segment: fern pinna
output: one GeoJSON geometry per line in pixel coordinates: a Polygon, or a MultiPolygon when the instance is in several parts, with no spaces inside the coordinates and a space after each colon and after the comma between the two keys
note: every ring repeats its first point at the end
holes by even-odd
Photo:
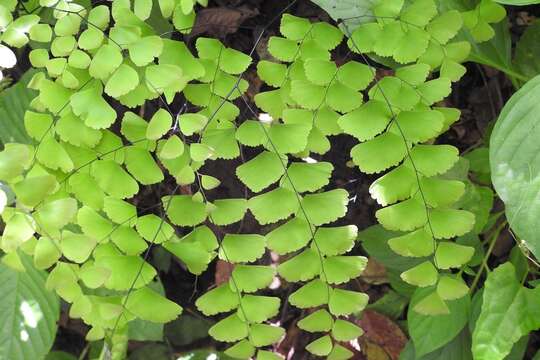
{"type": "MultiPolygon", "coordinates": [[[[283,14],[279,36],[270,37],[267,49],[274,59],[256,63],[258,75],[272,89],[255,95],[255,104],[268,115],[262,119],[244,95],[249,85],[242,75],[252,64],[251,56],[225,46],[217,39],[197,38],[195,57],[184,43],[158,33],[147,21],[154,5],[181,32],[189,32],[194,20],[193,1],[114,0],[111,7],[100,5],[88,10],[72,2],[40,1],[53,14],[54,24],[39,23],[32,16],[25,29],[33,41],[45,43],[28,54],[33,67],[40,69],[29,86],[39,91],[24,119],[27,132],[35,141],[34,145],[8,144],[0,155],[0,179],[11,186],[17,202],[2,213],[6,226],[1,242],[5,263],[21,269],[21,256],[32,256],[36,267],[50,270],[47,286],[70,304],[70,316],[81,319],[90,326],[88,340],[108,339],[114,359],[125,356],[129,323],[136,320],[164,323],[176,318],[183,310],[153,284],[158,271],[147,261],[151,248],[159,245],[177,257],[192,274],[201,274],[216,257],[235,266],[228,281],[199,296],[195,306],[206,315],[226,314],[208,332],[217,340],[231,343],[226,353],[232,357],[270,359],[278,357],[265,348],[281,340],[285,330],[271,322],[285,301],[305,311],[297,326],[316,334],[306,348],[309,352],[332,359],[348,359],[353,353],[341,344],[362,334],[362,330],[346,318],[363,310],[368,301],[367,295],[342,286],[362,273],[368,261],[362,256],[345,255],[355,246],[357,227],[331,225],[347,213],[348,191],[328,187],[333,171],[332,163],[309,161],[311,154],[324,154],[331,148],[330,136],[346,133],[360,140],[351,152],[352,160],[364,174],[384,173],[370,188],[371,195],[382,207],[376,217],[386,229],[404,232],[387,243],[398,255],[421,258],[420,264],[400,274],[404,282],[433,289],[414,309],[427,315],[448,312],[445,301],[465,296],[469,289],[452,269],[459,268],[472,256],[474,249],[449,240],[473,228],[475,216],[454,206],[464,191],[464,184],[444,174],[458,161],[458,150],[452,146],[435,144],[434,140],[459,118],[459,111],[435,105],[451,92],[451,83],[464,75],[470,44],[452,40],[463,24],[460,11],[439,12],[434,0],[376,2],[354,30],[346,19],[340,19],[340,27],[283,14]],[[211,161],[239,159],[243,162],[233,171],[246,188],[247,197],[219,199],[212,192],[221,182],[208,171],[211,161]],[[271,284],[276,275],[297,286],[287,300],[257,293],[271,284]],[[272,230],[264,234],[237,233],[227,225],[242,223],[248,209],[262,228],[270,224],[272,230]],[[149,186],[160,190],[160,203],[149,207],[137,206],[136,197],[149,186]],[[332,51],[342,44],[345,33],[349,50],[345,63],[332,61],[332,51]],[[393,76],[378,76],[374,62],[400,64],[393,76]],[[276,268],[258,262],[268,250],[285,258],[276,268]],[[247,109],[253,118],[241,122],[239,104],[247,109]],[[173,178],[173,190],[165,194],[159,186],[173,178]],[[146,115],[145,104],[158,105],[159,110],[146,115]],[[170,109],[174,100],[183,101],[178,113],[170,109]],[[250,148],[255,155],[244,160],[243,148],[250,148]]],[[[468,14],[469,28],[493,19],[474,19],[468,14]]]]}

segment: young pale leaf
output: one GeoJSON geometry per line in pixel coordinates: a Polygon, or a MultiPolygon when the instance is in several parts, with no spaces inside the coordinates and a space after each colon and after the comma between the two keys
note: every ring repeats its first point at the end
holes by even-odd
{"type": "Polygon", "coordinates": [[[317,356],[327,356],[332,350],[333,345],[330,336],[326,335],[324,336],[319,338],[313,341],[306,346],[306,350],[313,354],[317,356]]]}
{"type": "Polygon", "coordinates": [[[393,251],[402,256],[411,257],[425,257],[433,254],[435,247],[434,240],[429,230],[424,227],[410,233],[388,240],[388,244],[393,251]]]}
{"type": "Polygon", "coordinates": [[[431,262],[426,261],[406,271],[401,274],[401,278],[406,282],[412,285],[420,287],[425,287],[434,285],[437,281],[438,277],[438,273],[436,269],[431,262]]]}
{"type": "Polygon", "coordinates": [[[364,270],[367,264],[367,258],[360,256],[334,256],[325,258],[322,266],[321,277],[324,277],[329,284],[341,284],[359,276],[364,270]]]}
{"type": "Polygon", "coordinates": [[[267,224],[276,222],[285,219],[298,210],[299,206],[298,200],[296,195],[293,191],[283,188],[277,188],[261,195],[250,198],[248,202],[248,206],[250,210],[260,224],[267,224]]]}
{"type": "Polygon", "coordinates": [[[62,239],[60,245],[63,255],[69,260],[78,263],[82,263],[86,261],[91,254],[94,249],[96,245],[96,240],[88,236],[82,234],[78,234],[67,231],[62,232],[62,239]]]}
{"type": "Polygon", "coordinates": [[[250,339],[254,346],[261,347],[270,345],[277,342],[282,338],[286,331],[283,328],[276,326],[264,324],[253,324],[250,329],[250,339]]]}
{"type": "Polygon", "coordinates": [[[380,172],[396,165],[404,159],[407,154],[407,146],[401,136],[387,131],[386,133],[366,142],[359,144],[352,148],[351,152],[351,156],[355,164],[357,164],[361,171],[371,174],[380,172]]]}
{"type": "Polygon", "coordinates": [[[125,306],[127,310],[141,319],[148,321],[159,323],[167,323],[177,318],[181,314],[182,310],[180,306],[164,297],[155,291],[147,287],[143,287],[132,292],[126,300],[125,306]],[[152,303],[152,308],[147,305],[152,303]],[[159,311],[155,311],[155,309],[159,309],[159,311]]]}
{"type": "Polygon", "coordinates": [[[251,358],[255,355],[256,349],[247,339],[244,339],[224,351],[225,355],[233,358],[242,359],[246,359],[251,358]]]}
{"type": "Polygon", "coordinates": [[[209,217],[212,222],[217,225],[228,225],[242,220],[247,210],[247,201],[244,199],[222,199],[212,202],[215,208],[211,209],[209,217]]]}
{"type": "Polygon", "coordinates": [[[234,269],[229,282],[229,286],[235,291],[246,292],[251,293],[266,287],[272,282],[275,272],[273,268],[269,266],[247,265],[237,265],[234,269]]]}
{"type": "Polygon", "coordinates": [[[417,171],[427,177],[429,177],[444,173],[450,169],[458,160],[459,151],[455,147],[448,145],[415,145],[410,152],[410,156],[406,159],[405,164],[407,167],[416,168],[417,171]],[[414,167],[412,166],[411,159],[414,163],[414,167]]]}
{"type": "Polygon", "coordinates": [[[197,309],[206,315],[210,316],[235,309],[238,305],[238,294],[232,291],[229,284],[225,283],[209,291],[197,299],[196,303],[197,309]]]}
{"type": "Polygon", "coordinates": [[[155,184],[160,182],[165,178],[161,170],[153,158],[149,151],[146,150],[137,146],[130,146],[125,149],[125,164],[130,174],[142,184],[147,185],[155,184]]]}
{"type": "Polygon", "coordinates": [[[142,216],[137,219],[136,228],[138,233],[147,241],[151,243],[159,244],[165,242],[169,240],[173,237],[174,233],[173,227],[164,220],[157,216],[153,214],[142,216]]]}
{"type": "Polygon", "coordinates": [[[327,310],[323,309],[319,309],[297,322],[298,327],[305,331],[312,332],[327,332],[331,330],[334,322],[332,317],[327,310]]]}
{"type": "Polygon", "coordinates": [[[200,224],[206,219],[207,215],[205,204],[196,200],[191,195],[177,195],[175,196],[167,196],[162,198],[163,203],[167,213],[167,215],[173,224],[181,226],[194,226],[200,224]]]}
{"type": "Polygon", "coordinates": [[[449,276],[441,276],[437,285],[437,293],[442,299],[447,300],[453,300],[458,299],[464,296],[469,292],[469,288],[464,281],[457,277],[452,276],[448,275],[449,276]]]}
{"type": "Polygon", "coordinates": [[[219,257],[223,260],[233,263],[246,262],[253,262],[260,258],[265,253],[265,239],[263,236],[254,234],[226,234],[222,242],[219,252],[219,257]]]}
{"type": "Polygon", "coordinates": [[[112,290],[117,290],[121,291],[130,289],[132,287],[136,289],[140,288],[149,283],[157,274],[155,269],[141,258],[137,256],[113,255],[102,257],[96,260],[96,265],[102,266],[110,271],[110,276],[105,282],[105,287],[112,290]]]}
{"type": "Polygon", "coordinates": [[[353,225],[348,226],[334,227],[324,227],[318,228],[315,234],[315,240],[318,249],[323,255],[330,256],[340,255],[347,252],[353,248],[357,235],[357,227],[353,225]]]}
{"type": "Polygon", "coordinates": [[[316,226],[332,222],[342,217],[346,214],[349,198],[347,190],[338,189],[316,194],[309,194],[304,197],[301,202],[303,210],[298,211],[297,217],[307,217],[307,221],[316,226]]]}
{"type": "Polygon", "coordinates": [[[179,122],[180,128],[183,134],[187,136],[190,136],[197,132],[201,130],[206,126],[208,122],[208,118],[201,114],[191,113],[186,114],[179,115],[179,122]]]}
{"type": "Polygon", "coordinates": [[[321,272],[321,258],[315,249],[306,249],[301,253],[279,265],[277,270],[280,276],[290,282],[309,281],[321,272]]]}
{"type": "MultiPolygon", "coordinates": [[[[300,249],[306,245],[311,239],[311,233],[309,223],[300,217],[296,217],[281,225],[266,235],[268,246],[268,248],[280,255],[283,255],[300,249]]],[[[319,230],[316,234],[321,230],[319,230]]]]}
{"type": "Polygon", "coordinates": [[[277,154],[268,151],[264,151],[249,161],[241,165],[236,168],[236,174],[241,181],[254,192],[259,192],[278,180],[283,175],[285,171],[286,160],[281,159],[277,154]]]}
{"type": "Polygon", "coordinates": [[[146,138],[153,140],[157,140],[164,136],[171,128],[172,124],[172,118],[168,111],[164,109],[159,109],[152,117],[150,121],[146,130],[146,138]]]}
{"type": "Polygon", "coordinates": [[[237,314],[240,319],[249,323],[261,323],[273,317],[278,314],[280,305],[280,299],[275,297],[264,296],[246,295],[242,297],[237,314]]]}
{"type": "Polygon", "coordinates": [[[340,341],[349,341],[353,340],[357,338],[363,334],[363,330],[358,326],[348,321],[340,319],[337,319],[334,324],[332,330],[332,336],[335,340],[340,341]]]}
{"type": "Polygon", "coordinates": [[[438,246],[435,255],[435,262],[438,268],[440,269],[459,268],[466,264],[470,260],[474,254],[475,249],[472,247],[462,245],[450,242],[441,242],[438,246]]]}
{"type": "Polygon", "coordinates": [[[130,66],[125,64],[121,64],[115,71],[112,75],[108,80],[105,87],[105,92],[112,97],[117,98],[128,93],[134,89],[139,83],[139,77],[137,72],[130,66]]]}
{"type": "Polygon", "coordinates": [[[228,342],[232,342],[240,340],[244,338],[248,335],[249,331],[249,325],[241,320],[236,313],[235,313],[220,321],[211,327],[208,332],[210,336],[219,341],[228,342]]]}
{"type": "Polygon", "coordinates": [[[386,228],[390,230],[412,231],[422,226],[427,223],[427,217],[425,204],[419,199],[415,197],[391,206],[381,209],[376,212],[376,216],[379,222],[386,228]]]}
{"type": "Polygon", "coordinates": [[[297,307],[302,309],[306,308],[315,307],[328,303],[330,295],[331,290],[326,283],[319,279],[315,279],[304,285],[289,296],[289,302],[293,305],[297,307]]]}
{"type": "Polygon", "coordinates": [[[329,307],[330,313],[336,316],[343,316],[348,315],[362,311],[368,303],[368,296],[364,293],[357,292],[341,289],[335,288],[331,291],[331,295],[329,303],[329,307]]]}

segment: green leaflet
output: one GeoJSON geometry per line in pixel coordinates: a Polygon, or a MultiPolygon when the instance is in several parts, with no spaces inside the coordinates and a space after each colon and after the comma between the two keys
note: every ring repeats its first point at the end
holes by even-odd
{"type": "Polygon", "coordinates": [[[141,319],[154,322],[165,323],[173,320],[180,315],[182,308],[173,302],[165,298],[161,295],[148,287],[144,287],[134,291],[132,295],[128,299],[126,305],[127,310],[137,316],[141,319]],[[147,306],[151,303],[155,305],[160,311],[155,311],[147,306]]]}

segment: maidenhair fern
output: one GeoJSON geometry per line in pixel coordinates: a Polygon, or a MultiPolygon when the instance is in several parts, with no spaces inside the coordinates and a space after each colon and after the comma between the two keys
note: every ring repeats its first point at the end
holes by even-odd
{"type": "MultiPolygon", "coordinates": [[[[462,64],[471,49],[469,43],[453,40],[464,23],[459,11],[438,12],[435,0],[378,1],[354,32],[343,21],[340,28],[286,14],[281,18],[280,35],[269,38],[268,49],[274,60],[260,60],[256,65],[259,77],[272,89],[255,95],[255,104],[268,115],[262,120],[244,95],[249,85],[242,75],[252,64],[251,56],[227,47],[216,39],[197,38],[195,56],[184,43],[157,33],[147,21],[153,6],[181,32],[188,32],[194,22],[193,1],[117,0],[88,10],[70,1],[39,1],[52,12],[54,24],[39,23],[39,18],[22,16],[7,27],[2,39],[10,45],[22,45],[30,39],[45,44],[29,52],[30,63],[40,70],[29,85],[39,91],[23,121],[34,145],[8,144],[0,155],[0,180],[9,184],[16,196],[16,204],[2,213],[6,226],[1,243],[5,262],[20,269],[22,252],[31,255],[37,268],[51,270],[46,284],[70,305],[70,316],[81,319],[90,326],[88,340],[109,339],[113,358],[125,355],[129,323],[135,319],[164,323],[176,318],[183,309],[149,286],[158,273],[147,260],[153,246],[161,246],[177,257],[192,274],[200,275],[216,257],[234,266],[229,280],[198,297],[196,307],[207,316],[225,314],[208,332],[217,340],[231,343],[226,353],[232,357],[270,359],[277,356],[263,349],[281,340],[285,330],[270,322],[278,313],[283,300],[304,311],[298,327],[317,336],[305,348],[313,354],[339,360],[353,356],[341,343],[358,337],[363,331],[346,318],[367,306],[367,295],[341,286],[363,273],[367,258],[346,255],[354,246],[358,232],[354,225],[334,225],[347,214],[348,191],[329,187],[334,166],[327,162],[307,161],[312,154],[325,154],[331,148],[330,136],[346,133],[360,141],[351,151],[352,162],[365,174],[383,174],[370,187],[371,196],[383,207],[375,214],[385,228],[404,232],[389,240],[389,246],[399,255],[424,259],[420,264],[400,274],[410,284],[432,290],[414,309],[428,315],[448,312],[445,301],[465,296],[469,288],[451,269],[461,268],[471,257],[475,249],[450,241],[474,227],[474,215],[455,205],[466,189],[463,183],[445,176],[458,160],[458,149],[434,141],[459,118],[459,110],[437,106],[451,91],[451,85],[466,72],[462,64]],[[246,188],[247,198],[216,198],[211,191],[221,184],[205,164],[238,158],[243,162],[232,171],[246,188]],[[242,222],[248,210],[260,225],[273,225],[267,234],[237,233],[224,226],[242,222]],[[277,275],[296,287],[287,300],[258,294],[269,286],[277,275]],[[144,208],[135,201],[147,187],[159,188],[159,203],[144,208]],[[400,65],[392,76],[379,77],[371,59],[400,65]],[[349,51],[343,64],[332,60],[332,51],[344,43],[345,32],[349,51]],[[275,268],[260,261],[268,249],[285,259],[275,268]],[[9,26],[17,27],[26,18],[20,37],[11,40],[9,26]],[[239,103],[251,113],[252,119],[240,121],[239,103]],[[181,101],[180,113],[172,113],[170,103],[181,101]],[[173,182],[172,191],[164,192],[160,184],[173,182]],[[146,111],[150,102],[160,108],[152,114],[146,111]],[[249,160],[244,158],[243,148],[251,148],[249,160]]],[[[500,15],[485,15],[483,1],[478,11],[465,14],[465,24],[480,40],[487,36],[486,24],[496,21],[500,15]]]]}

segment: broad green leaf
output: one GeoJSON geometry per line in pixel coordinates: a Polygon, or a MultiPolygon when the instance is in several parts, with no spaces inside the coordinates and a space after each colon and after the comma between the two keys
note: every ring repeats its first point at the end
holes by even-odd
{"type": "Polygon", "coordinates": [[[29,215],[22,213],[16,211],[9,219],[5,220],[5,225],[1,240],[2,250],[9,253],[16,250],[21,245],[32,238],[36,230],[36,223],[29,215]]]}
{"type": "Polygon", "coordinates": [[[77,223],[83,231],[83,233],[95,239],[95,241],[100,242],[105,241],[109,237],[113,230],[113,224],[99,213],[91,208],[86,206],[82,206],[79,210],[77,214],[77,223]]]}
{"type": "Polygon", "coordinates": [[[57,141],[53,136],[49,136],[42,140],[36,152],[36,157],[38,161],[48,168],[54,170],[60,170],[67,173],[73,170],[74,165],[72,160],[69,156],[62,144],[57,141]]]}
{"type": "Polygon", "coordinates": [[[36,96],[36,91],[26,88],[34,72],[26,72],[23,76],[15,85],[3,90],[0,94],[0,118],[3,118],[0,122],[0,142],[4,144],[12,142],[24,143],[28,143],[30,139],[26,133],[23,126],[23,118],[25,115],[25,111],[29,109],[29,105],[32,99],[36,96]]]}
{"type": "Polygon", "coordinates": [[[540,295],[539,288],[529,289],[522,286],[516,278],[514,267],[509,263],[505,263],[494,270],[488,276],[485,286],[481,311],[473,333],[472,350],[475,358],[480,360],[489,359],[504,359],[510,352],[513,345],[523,336],[540,327],[539,316],[536,305],[540,295]]]}
{"type": "Polygon", "coordinates": [[[426,29],[435,40],[441,44],[445,44],[456,35],[458,31],[461,27],[463,23],[462,17],[459,12],[455,10],[444,12],[436,17],[427,25],[426,29]]]}
{"type": "Polygon", "coordinates": [[[283,36],[289,39],[299,41],[305,38],[312,28],[310,21],[307,19],[299,17],[289,14],[284,14],[281,18],[280,27],[280,31],[283,36]]]}
{"type": "Polygon", "coordinates": [[[287,67],[283,64],[276,63],[265,60],[260,60],[257,65],[257,73],[262,80],[269,85],[275,87],[281,87],[285,80],[287,71],[287,67]]]}
{"type": "Polygon", "coordinates": [[[50,350],[54,342],[57,327],[56,322],[59,317],[60,306],[58,298],[54,293],[45,289],[45,281],[47,276],[45,272],[35,269],[27,256],[21,256],[21,261],[26,272],[21,272],[10,269],[4,263],[0,264],[0,275],[3,298],[0,314],[0,319],[3,325],[0,335],[0,358],[19,360],[31,358],[44,358],[50,350]]]}
{"type": "Polygon", "coordinates": [[[447,300],[453,300],[458,299],[466,295],[469,291],[468,287],[459,277],[449,276],[441,276],[437,285],[437,292],[442,299],[447,300]]]}
{"type": "Polygon", "coordinates": [[[54,176],[50,175],[44,175],[42,176],[28,177],[21,181],[16,183],[13,187],[14,192],[18,201],[25,205],[32,207],[40,203],[48,195],[54,191],[58,185],[54,176]]]}
{"type": "Polygon", "coordinates": [[[536,166],[537,161],[535,155],[537,151],[538,145],[535,139],[536,130],[535,125],[535,114],[538,110],[539,106],[535,100],[536,95],[540,93],[540,77],[538,76],[531,80],[512,96],[503,109],[496,124],[490,139],[490,153],[491,177],[495,190],[505,205],[506,216],[512,229],[523,243],[536,257],[540,257],[540,239],[536,231],[536,219],[539,209],[535,201],[536,184],[539,176],[536,166]]]}
{"type": "Polygon", "coordinates": [[[137,232],[136,230],[131,227],[125,225],[121,225],[116,227],[114,231],[111,235],[111,241],[123,252],[127,255],[136,255],[140,254],[148,248],[148,245],[143,239],[137,232]]]}
{"type": "Polygon", "coordinates": [[[432,288],[417,289],[412,298],[407,317],[407,322],[409,333],[414,344],[416,356],[420,357],[442,347],[451,341],[464,327],[468,321],[470,305],[470,299],[467,295],[458,300],[448,301],[447,314],[421,314],[414,310],[419,303],[433,292],[432,288]]]}

